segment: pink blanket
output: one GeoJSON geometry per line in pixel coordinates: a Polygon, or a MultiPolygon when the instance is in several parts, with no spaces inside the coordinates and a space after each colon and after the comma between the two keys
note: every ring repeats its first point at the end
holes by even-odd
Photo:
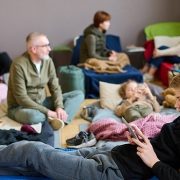
{"type": "MultiPolygon", "coordinates": [[[[95,135],[97,140],[110,140],[114,141],[123,140],[127,140],[125,133],[127,130],[127,129],[126,125],[111,118],[106,118],[108,119],[102,119],[92,123],[88,129],[89,132],[91,132],[95,135]]],[[[156,136],[160,131],[163,125],[166,123],[172,122],[177,116],[173,115],[162,115],[158,113],[153,113],[144,118],[139,119],[130,123],[130,124],[134,124],[149,138],[156,136]]]]}

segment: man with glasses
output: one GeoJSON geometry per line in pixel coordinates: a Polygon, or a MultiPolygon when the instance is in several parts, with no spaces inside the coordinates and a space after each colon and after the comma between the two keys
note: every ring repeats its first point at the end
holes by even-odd
{"type": "Polygon", "coordinates": [[[46,35],[37,32],[33,32],[28,35],[26,39],[26,45],[27,51],[21,56],[15,59],[11,65],[8,89],[8,116],[13,119],[21,123],[26,124],[34,124],[43,122],[48,119],[50,123],[54,130],[56,130],[63,127],[64,123],[70,123],[84,98],[83,92],[76,90],[62,95],[61,89],[59,85],[58,80],[53,62],[49,55],[51,49],[49,41],[46,35]],[[49,89],[51,96],[47,97],[46,89],[49,89]]]}

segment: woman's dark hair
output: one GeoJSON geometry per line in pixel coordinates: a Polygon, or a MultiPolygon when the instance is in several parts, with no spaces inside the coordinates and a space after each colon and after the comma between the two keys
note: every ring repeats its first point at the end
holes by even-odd
{"type": "Polygon", "coordinates": [[[105,21],[107,21],[111,19],[111,15],[108,13],[104,11],[97,11],[94,16],[94,21],[93,19],[94,25],[95,27],[99,27],[99,25],[105,21]]]}

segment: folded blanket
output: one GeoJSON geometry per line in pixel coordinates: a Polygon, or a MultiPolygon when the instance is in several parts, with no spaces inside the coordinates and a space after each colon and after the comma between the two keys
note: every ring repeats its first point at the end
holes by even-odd
{"type": "MultiPolygon", "coordinates": [[[[106,118],[108,119],[102,119],[97,121],[93,123],[89,126],[88,131],[93,133],[95,136],[97,140],[109,140],[116,141],[123,140],[127,140],[125,133],[127,130],[127,129],[126,125],[111,118],[106,118]]],[[[163,125],[167,123],[171,122],[178,116],[176,115],[162,115],[158,113],[153,113],[144,118],[141,118],[137,120],[130,123],[130,124],[134,124],[149,138],[151,138],[157,135],[160,131],[163,125]]]]}
{"type": "Polygon", "coordinates": [[[87,59],[85,63],[81,63],[77,65],[80,67],[83,67],[87,69],[91,69],[98,73],[113,73],[126,72],[122,68],[131,63],[130,62],[130,61],[128,56],[124,53],[117,53],[117,60],[115,61],[105,60],[101,60],[94,58],[87,59]]]}

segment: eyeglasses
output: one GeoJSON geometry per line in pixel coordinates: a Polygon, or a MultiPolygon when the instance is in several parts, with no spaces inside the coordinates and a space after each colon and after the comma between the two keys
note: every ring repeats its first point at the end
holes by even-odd
{"type": "Polygon", "coordinates": [[[42,47],[42,48],[46,47],[50,47],[50,43],[48,44],[40,45],[36,45],[36,47],[42,47]]]}

